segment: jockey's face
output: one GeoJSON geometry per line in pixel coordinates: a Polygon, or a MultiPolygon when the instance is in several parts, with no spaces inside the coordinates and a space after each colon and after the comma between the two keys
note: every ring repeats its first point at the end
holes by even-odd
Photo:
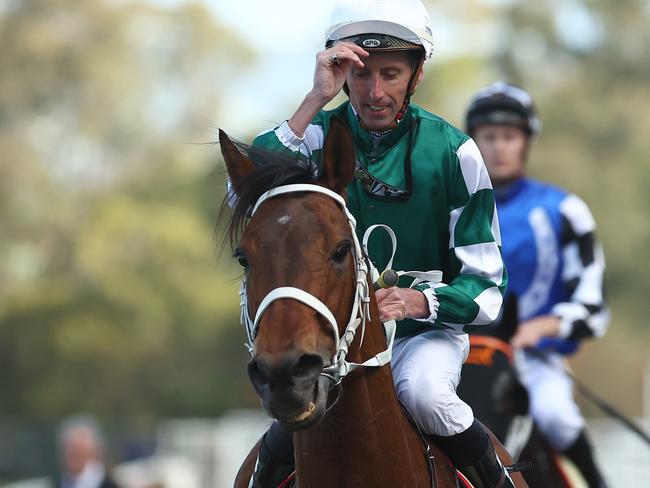
{"type": "Polygon", "coordinates": [[[474,132],[473,137],[478,146],[483,157],[489,174],[494,185],[501,185],[509,183],[522,176],[524,172],[528,146],[528,136],[521,128],[509,125],[484,125],[478,127],[474,132]]]}
{"type": "MultiPolygon", "coordinates": [[[[360,117],[364,127],[370,130],[381,130],[395,127],[395,119],[401,108],[407,93],[408,84],[413,71],[410,56],[405,52],[395,51],[391,52],[371,52],[368,58],[363,59],[364,68],[353,67],[347,77],[350,101],[360,117]]],[[[421,70],[417,79],[418,84],[422,76],[421,70]]]]}

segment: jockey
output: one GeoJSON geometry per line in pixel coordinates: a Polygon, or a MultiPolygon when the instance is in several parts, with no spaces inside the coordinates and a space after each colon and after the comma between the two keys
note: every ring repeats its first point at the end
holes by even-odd
{"type": "Polygon", "coordinates": [[[512,341],[512,346],[525,349],[520,367],[522,379],[529,392],[533,419],[550,444],[573,462],[591,487],[604,487],[605,483],[595,464],[591,447],[584,430],[585,423],[573,398],[571,381],[562,365],[563,356],[574,353],[583,339],[603,336],[608,325],[609,313],[603,298],[603,275],[605,267],[603,251],[595,236],[595,223],[587,205],[576,196],[556,187],[525,177],[525,165],[531,141],[540,133],[541,124],[530,95],[517,87],[500,81],[479,91],[472,100],[466,116],[466,131],[477,141],[494,185],[503,245],[503,257],[509,272],[509,292],[518,297],[520,326],[512,341]]]}
{"type": "MultiPolygon", "coordinates": [[[[353,137],[358,165],[354,180],[347,189],[348,207],[356,219],[359,236],[373,224],[386,224],[394,230],[399,241],[393,267],[399,270],[442,270],[442,283],[424,282],[410,289],[404,276],[398,287],[376,291],[382,321],[398,320],[397,337],[393,351],[392,370],[398,396],[424,432],[434,436],[454,464],[477,488],[515,486],[498,458],[485,430],[474,418],[471,408],[456,396],[461,367],[469,352],[468,330],[492,323],[500,311],[507,278],[500,254],[500,243],[493,191],[483,160],[474,141],[441,118],[410,102],[410,98],[422,80],[424,63],[432,54],[433,46],[430,19],[420,0],[341,0],[334,8],[327,31],[325,47],[317,56],[313,87],[290,119],[257,137],[252,145],[307,159],[319,165],[323,142],[334,116],[346,121],[353,137]],[[343,89],[350,98],[332,111],[323,109],[343,89]]],[[[251,486],[274,486],[283,476],[282,470],[292,458],[292,435],[275,422],[264,438],[251,486]]],[[[369,247],[370,257],[379,267],[389,261],[392,250],[391,242],[372,236],[369,247]]]]}

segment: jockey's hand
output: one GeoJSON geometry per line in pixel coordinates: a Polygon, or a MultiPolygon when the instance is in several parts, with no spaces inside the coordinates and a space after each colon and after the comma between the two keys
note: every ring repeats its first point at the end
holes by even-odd
{"type": "Polygon", "coordinates": [[[368,57],[369,53],[355,44],[350,42],[339,42],[330,48],[318,53],[316,66],[314,76],[314,82],[312,94],[326,103],[333,99],[341,90],[345,82],[347,74],[351,68],[363,68],[364,66],[362,59],[368,57]],[[338,63],[333,59],[333,55],[338,59],[338,63]]]}
{"type": "Polygon", "coordinates": [[[385,322],[393,319],[399,321],[408,317],[413,318],[424,318],[430,315],[428,302],[425,296],[421,291],[407,288],[392,287],[385,289],[378,289],[375,293],[378,303],[380,318],[381,322],[385,322]]]}
{"type": "Polygon", "coordinates": [[[559,336],[560,328],[560,318],[554,315],[544,315],[526,321],[519,324],[517,331],[511,340],[511,345],[515,348],[527,348],[537,346],[541,339],[548,337],[555,337],[559,336]]]}

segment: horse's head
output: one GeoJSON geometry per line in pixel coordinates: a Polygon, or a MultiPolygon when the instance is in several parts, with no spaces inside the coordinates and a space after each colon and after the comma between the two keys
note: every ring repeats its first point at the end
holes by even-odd
{"type": "Polygon", "coordinates": [[[504,439],[511,421],[515,416],[528,414],[528,394],[518,378],[513,362],[513,352],[509,343],[518,326],[518,314],[516,297],[511,294],[506,301],[501,318],[496,324],[484,328],[480,334],[470,335],[471,347],[470,354],[462,369],[461,382],[458,388],[458,395],[473,408],[475,416],[491,429],[499,439],[504,439]]]}
{"type": "Polygon", "coordinates": [[[345,202],[341,197],[353,176],[355,161],[352,138],[343,123],[334,118],[323,147],[321,172],[319,179],[313,179],[313,169],[292,162],[284,164],[275,160],[257,169],[248,158],[224,133],[220,131],[220,144],[232,186],[237,195],[231,223],[231,239],[237,259],[244,268],[245,284],[242,288],[243,310],[248,327],[252,358],[248,367],[249,377],[266,411],[291,430],[308,427],[324,416],[330,382],[322,370],[331,365],[336,352],[336,341],[349,319],[354,305],[357,276],[356,265],[358,242],[342,206],[345,202]],[[330,189],[331,193],[297,189],[275,196],[266,192],[276,188],[280,189],[292,184],[309,184],[330,189]]]}

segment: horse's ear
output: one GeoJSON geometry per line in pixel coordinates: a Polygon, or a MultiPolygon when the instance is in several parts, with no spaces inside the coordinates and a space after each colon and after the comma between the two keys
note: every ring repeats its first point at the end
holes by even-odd
{"type": "Polygon", "coordinates": [[[510,342],[510,340],[515,334],[519,324],[517,296],[513,293],[509,293],[506,298],[500,322],[496,330],[496,334],[498,337],[506,342],[510,342]]]}
{"type": "Polygon", "coordinates": [[[354,147],[351,133],[349,128],[345,122],[338,117],[333,117],[330,123],[330,127],[323,148],[322,169],[320,178],[320,182],[337,193],[342,194],[353,178],[356,162],[354,147]]]}
{"type": "Polygon", "coordinates": [[[244,177],[256,168],[253,164],[237,147],[223,130],[219,129],[219,141],[222,153],[230,180],[236,193],[239,192],[239,187],[244,177]]]}

